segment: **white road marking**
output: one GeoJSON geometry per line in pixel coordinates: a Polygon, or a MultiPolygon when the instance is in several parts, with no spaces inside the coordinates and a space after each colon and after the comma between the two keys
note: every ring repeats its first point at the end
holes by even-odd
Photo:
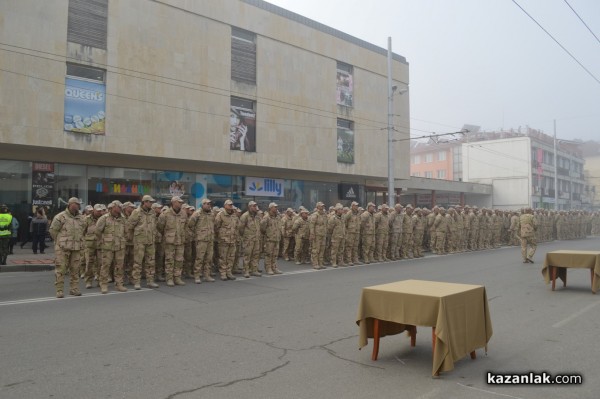
{"type": "Polygon", "coordinates": [[[459,385],[466,388],[474,390],[491,394],[499,396],[501,396],[516,399],[523,399],[523,398],[510,395],[506,394],[499,393],[491,391],[473,387],[465,385],[461,383],[456,383],[459,385]]]}
{"type": "Polygon", "coordinates": [[[594,302],[587,306],[572,314],[563,320],[556,323],[551,327],[555,328],[559,328],[567,324],[574,319],[582,315],[590,310],[600,304],[600,302],[594,302]]]}
{"type": "Polygon", "coordinates": [[[101,296],[120,294],[128,294],[149,291],[153,291],[152,289],[144,288],[140,290],[129,290],[126,292],[110,292],[106,294],[97,293],[93,293],[85,294],[79,297],[67,295],[68,293],[65,294],[65,298],[48,297],[38,298],[34,298],[11,301],[0,302],[0,306],[17,305],[22,304],[35,303],[55,301],[62,301],[70,299],[80,299],[101,296]]]}

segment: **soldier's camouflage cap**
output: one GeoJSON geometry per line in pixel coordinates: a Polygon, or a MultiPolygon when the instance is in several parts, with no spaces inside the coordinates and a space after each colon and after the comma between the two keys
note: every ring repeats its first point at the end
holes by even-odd
{"type": "Polygon", "coordinates": [[[326,206],[325,205],[323,202],[319,201],[318,203],[317,201],[316,207],[322,206],[326,206]]]}
{"type": "Polygon", "coordinates": [[[278,205],[276,203],[272,202],[269,204],[269,208],[278,207],[278,205]]]}
{"type": "Polygon", "coordinates": [[[172,204],[174,202],[179,202],[183,203],[184,201],[180,198],[182,197],[177,196],[173,196],[171,199],[172,204]]]}
{"type": "Polygon", "coordinates": [[[95,204],[93,208],[93,210],[100,211],[105,209],[105,206],[102,204],[95,204]]]}
{"type": "Polygon", "coordinates": [[[142,199],[142,202],[150,201],[151,202],[155,202],[156,200],[152,197],[149,195],[144,195],[142,199]]]}
{"type": "Polygon", "coordinates": [[[336,210],[343,210],[344,207],[343,206],[341,203],[337,203],[334,208],[336,210]]]}
{"type": "Polygon", "coordinates": [[[300,213],[309,213],[309,211],[307,209],[303,208],[301,210],[300,208],[300,213]]]}
{"type": "Polygon", "coordinates": [[[159,203],[155,203],[157,202],[153,203],[151,207],[152,209],[157,208],[162,208],[162,205],[159,203]]]}
{"type": "Polygon", "coordinates": [[[69,197],[68,203],[69,205],[73,203],[76,203],[81,205],[82,203],[80,199],[75,197],[71,197],[70,199],[69,197]]]}
{"type": "Polygon", "coordinates": [[[351,204],[351,206],[358,205],[359,205],[359,203],[355,201],[354,200],[351,204]]]}
{"type": "Polygon", "coordinates": [[[295,211],[291,208],[287,208],[286,212],[293,212],[295,211]]]}
{"type": "Polygon", "coordinates": [[[224,204],[225,205],[233,205],[233,201],[229,199],[225,201],[224,204]]]}
{"type": "Polygon", "coordinates": [[[135,209],[135,205],[132,202],[128,201],[124,203],[123,202],[122,208],[124,209],[128,207],[134,207],[135,209]]]}
{"type": "Polygon", "coordinates": [[[92,205],[88,205],[85,207],[85,211],[89,211],[93,210],[93,206],[92,205]]]}
{"type": "Polygon", "coordinates": [[[376,206],[373,202],[369,202],[367,205],[367,207],[372,207],[370,206],[376,207],[376,206]]]}
{"type": "Polygon", "coordinates": [[[250,201],[248,204],[248,206],[253,206],[258,204],[254,201],[250,201]]]}
{"type": "Polygon", "coordinates": [[[210,199],[206,198],[205,198],[201,200],[202,205],[209,203],[207,204],[212,204],[212,201],[210,199]]]}
{"type": "Polygon", "coordinates": [[[389,209],[389,206],[386,204],[382,204],[381,209],[389,209]]]}

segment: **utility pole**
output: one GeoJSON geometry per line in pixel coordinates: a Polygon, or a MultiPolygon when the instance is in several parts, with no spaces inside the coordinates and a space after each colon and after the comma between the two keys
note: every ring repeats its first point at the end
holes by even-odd
{"type": "Polygon", "coordinates": [[[554,128],[554,182],[554,189],[555,193],[554,194],[555,204],[554,209],[557,210],[559,209],[558,202],[558,177],[557,156],[557,144],[556,125],[556,121],[555,118],[553,122],[554,128]]]}
{"type": "Polygon", "coordinates": [[[387,58],[388,80],[388,120],[387,124],[388,136],[388,204],[390,208],[393,208],[395,204],[395,191],[394,176],[393,169],[394,171],[393,148],[394,144],[393,139],[393,99],[392,76],[392,38],[388,36],[388,51],[387,58]]]}

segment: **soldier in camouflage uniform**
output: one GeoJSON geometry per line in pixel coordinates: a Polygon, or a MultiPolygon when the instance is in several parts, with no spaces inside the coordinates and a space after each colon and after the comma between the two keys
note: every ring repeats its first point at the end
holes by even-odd
{"type": "Polygon", "coordinates": [[[84,232],[83,230],[85,245],[86,270],[84,277],[87,290],[93,287],[93,282],[94,278],[99,282],[99,269],[100,263],[98,259],[98,250],[96,234],[95,235],[96,224],[98,220],[102,215],[104,205],[100,204],[94,205],[92,213],[84,218],[84,232]]]}
{"type": "Polygon", "coordinates": [[[342,218],[343,211],[343,207],[339,202],[334,208],[334,213],[330,215],[327,224],[328,233],[331,237],[331,257],[332,267],[336,268],[339,266],[345,266],[344,259],[344,248],[345,228],[345,224],[342,218]]]}
{"type": "MultiPolygon", "coordinates": [[[[161,233],[155,228],[155,238],[154,242],[155,246],[155,276],[157,281],[166,281],[164,273],[164,255],[163,238],[161,233]]],[[[162,212],[162,204],[155,203],[151,205],[155,216],[155,227],[159,217],[162,212]]]]}
{"type": "Polygon", "coordinates": [[[177,196],[171,198],[171,207],[160,214],[156,226],[158,231],[162,234],[165,254],[165,273],[167,282],[167,286],[172,287],[176,285],[185,285],[185,283],[181,278],[182,273],[185,237],[185,231],[187,219],[186,213],[182,208],[183,200],[177,196]]]}
{"type": "Polygon", "coordinates": [[[324,209],[324,205],[322,202],[318,202],[316,206],[318,210],[312,214],[309,219],[309,228],[310,234],[309,238],[311,245],[311,260],[313,269],[319,270],[325,268],[324,260],[327,232],[327,227],[328,217],[324,209]]]}
{"type": "Polygon", "coordinates": [[[187,204],[183,204],[182,208],[185,213],[186,219],[185,227],[184,250],[184,258],[182,272],[182,278],[188,278],[193,276],[193,270],[195,258],[195,246],[193,242],[194,240],[194,233],[188,226],[188,222],[191,216],[195,212],[195,207],[191,206],[187,204]]]}
{"type": "Polygon", "coordinates": [[[400,203],[395,204],[394,208],[389,214],[390,224],[388,252],[390,260],[398,260],[400,257],[400,251],[402,240],[402,207],[400,203]]]}
{"type": "Polygon", "coordinates": [[[52,221],[50,228],[50,234],[55,244],[55,278],[56,298],[64,298],[64,277],[68,272],[70,279],[70,295],[76,296],[80,296],[79,283],[80,273],[79,268],[83,247],[83,234],[84,224],[83,217],[79,213],[81,202],[78,198],[73,197],[68,200],[67,209],[57,215],[52,221]]]}
{"type": "Polygon", "coordinates": [[[133,246],[134,259],[132,275],[135,290],[141,290],[141,282],[142,268],[144,267],[147,287],[152,288],[159,288],[155,281],[155,252],[156,218],[152,206],[155,201],[150,195],[144,195],[140,207],[134,210],[127,220],[126,227],[133,239],[134,247],[133,246]]]}
{"type": "Polygon", "coordinates": [[[535,234],[537,227],[537,220],[534,218],[532,209],[528,208],[520,217],[519,223],[520,223],[521,252],[523,260],[523,263],[534,263],[533,259],[537,246],[535,234]]]}
{"type": "Polygon", "coordinates": [[[193,271],[194,280],[196,284],[201,284],[201,275],[207,282],[213,282],[216,280],[211,277],[211,267],[213,259],[215,232],[214,216],[212,210],[212,203],[209,199],[205,198],[202,202],[201,208],[194,212],[188,221],[188,227],[193,233],[196,246],[196,256],[193,271]]]}
{"type": "Polygon", "coordinates": [[[362,254],[364,263],[369,264],[375,261],[373,254],[374,250],[375,226],[374,220],[375,204],[369,203],[367,206],[367,210],[361,214],[361,225],[360,234],[362,242],[362,254]]]}
{"type": "MultiPolygon", "coordinates": [[[[125,247],[124,264],[124,271],[126,278],[126,284],[133,284],[133,275],[132,275],[134,259],[133,244],[133,237],[126,229],[125,233],[125,237],[126,243],[125,247]]],[[[136,209],[134,204],[128,201],[122,204],[121,208],[124,219],[124,223],[127,224],[127,220],[135,209],[136,209]]]]}
{"type": "Polygon", "coordinates": [[[308,210],[301,208],[299,217],[294,220],[292,230],[295,235],[295,244],[294,257],[296,265],[300,265],[305,262],[310,262],[309,257],[310,232],[308,218],[308,210]]]}
{"type": "Polygon", "coordinates": [[[414,257],[414,253],[411,253],[414,247],[413,234],[412,216],[413,212],[413,208],[411,204],[408,204],[405,208],[404,212],[402,216],[402,232],[401,259],[411,259],[414,257]]]}
{"type": "Polygon", "coordinates": [[[226,200],[222,209],[217,215],[215,219],[215,232],[218,238],[219,260],[219,273],[221,281],[236,280],[232,273],[233,264],[235,259],[235,255],[239,225],[239,221],[234,213],[234,206],[232,200],[226,200]]]}
{"type": "Polygon", "coordinates": [[[434,223],[434,227],[436,234],[436,254],[441,255],[446,253],[445,246],[446,248],[446,239],[447,229],[446,210],[442,207],[438,207],[438,213],[435,218],[434,223]]]}
{"type": "Polygon", "coordinates": [[[293,253],[293,245],[294,236],[292,231],[293,223],[293,219],[294,213],[292,208],[288,208],[285,213],[281,218],[282,238],[283,243],[282,252],[282,256],[286,261],[290,261],[290,253],[293,253]]]}
{"type": "Polygon", "coordinates": [[[375,214],[374,218],[375,226],[375,243],[374,256],[377,261],[380,262],[388,261],[387,251],[389,240],[390,219],[389,218],[389,208],[387,204],[381,204],[381,211],[375,214]]]}
{"type": "Polygon", "coordinates": [[[352,202],[350,211],[344,214],[342,218],[344,222],[346,235],[345,238],[345,263],[351,266],[359,263],[359,250],[360,216],[358,209],[358,202],[352,202]]]}
{"type": "Polygon", "coordinates": [[[423,241],[426,221],[423,217],[422,209],[416,208],[412,216],[413,236],[413,254],[415,258],[424,257],[423,252],[423,241]]]}
{"type": "Polygon", "coordinates": [[[258,270],[258,265],[260,258],[260,239],[261,235],[260,224],[261,219],[258,213],[258,204],[254,201],[250,201],[248,204],[248,211],[243,214],[240,219],[239,232],[240,237],[242,238],[244,251],[244,277],[248,278],[251,276],[260,277],[263,275],[258,270]]]}
{"type": "Polygon", "coordinates": [[[518,211],[517,213],[516,211],[511,214],[510,218],[509,235],[509,245],[514,246],[518,245],[519,237],[520,226],[519,225],[519,220],[518,211]]]}
{"type": "Polygon", "coordinates": [[[268,212],[264,216],[260,222],[260,227],[261,231],[264,235],[265,243],[265,267],[267,274],[271,275],[278,274],[282,274],[277,265],[278,249],[281,238],[281,222],[278,215],[278,208],[277,204],[273,202],[269,204],[268,212]]]}
{"type": "Polygon", "coordinates": [[[436,254],[436,241],[437,237],[435,228],[434,223],[436,217],[439,213],[439,207],[435,205],[432,209],[432,212],[427,215],[426,220],[427,225],[427,229],[429,236],[429,248],[432,253],[436,254]]]}
{"type": "Polygon", "coordinates": [[[116,290],[122,292],[128,291],[124,286],[124,263],[125,247],[126,243],[125,238],[125,222],[120,207],[116,201],[114,201],[108,205],[108,213],[100,217],[96,225],[96,235],[101,256],[100,285],[102,294],[108,293],[108,282],[110,273],[110,269],[114,261],[114,278],[116,290]]]}

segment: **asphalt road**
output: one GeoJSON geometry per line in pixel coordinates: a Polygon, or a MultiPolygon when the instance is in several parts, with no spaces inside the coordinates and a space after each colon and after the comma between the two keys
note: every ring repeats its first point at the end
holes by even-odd
{"type": "Polygon", "coordinates": [[[545,252],[558,249],[599,249],[600,238],[575,241],[562,241],[539,245],[535,265],[522,264],[518,247],[405,261],[316,271],[282,262],[283,275],[185,286],[100,295],[98,289],[84,290],[84,297],[55,300],[52,272],[0,273],[0,398],[297,398],[541,398],[597,398],[600,387],[598,368],[598,343],[600,296],[591,294],[588,270],[569,270],[569,287],[552,292],[540,273],[545,252]],[[407,279],[420,279],[486,285],[494,332],[487,353],[478,349],[476,361],[466,358],[455,363],[455,369],[432,379],[430,328],[420,328],[415,349],[403,334],[382,339],[378,362],[370,361],[372,343],[358,351],[358,329],[355,322],[361,287],[407,279]],[[582,373],[584,384],[567,386],[487,385],[486,372],[521,372],[582,373]]]}

